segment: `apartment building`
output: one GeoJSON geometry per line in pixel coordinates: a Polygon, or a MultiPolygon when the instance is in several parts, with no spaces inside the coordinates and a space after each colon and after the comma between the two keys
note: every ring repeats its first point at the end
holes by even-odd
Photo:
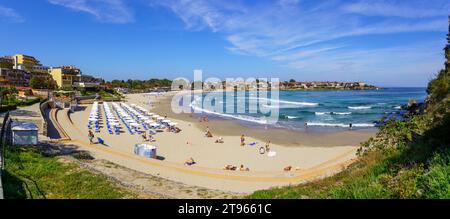
{"type": "Polygon", "coordinates": [[[18,87],[29,86],[29,82],[31,75],[29,72],[23,70],[17,69],[0,68],[0,87],[18,87]]]}
{"type": "Polygon", "coordinates": [[[36,66],[42,66],[39,60],[32,56],[21,54],[17,54],[13,56],[12,55],[14,62],[14,68],[17,69],[30,71],[36,66]]]}
{"type": "Polygon", "coordinates": [[[74,82],[81,82],[82,77],[82,73],[80,69],[79,69],[74,66],[62,66],[60,67],[53,67],[49,69],[49,72],[53,79],[56,83],[59,88],[66,88],[74,86],[74,82]]]}

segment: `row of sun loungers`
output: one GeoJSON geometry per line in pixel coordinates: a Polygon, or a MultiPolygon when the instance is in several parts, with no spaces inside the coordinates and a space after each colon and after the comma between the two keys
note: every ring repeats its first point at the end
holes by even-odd
{"type": "MultiPolygon", "coordinates": [[[[119,135],[121,127],[119,120],[123,123],[128,131],[132,135],[136,133],[140,134],[142,132],[141,127],[146,130],[153,129],[161,129],[167,127],[174,127],[178,124],[169,120],[164,117],[148,112],[145,108],[138,106],[134,104],[120,103],[112,103],[112,109],[107,102],[104,102],[103,105],[104,114],[106,122],[106,126],[109,134],[114,134],[119,135]]],[[[99,119],[101,119],[101,116],[98,102],[94,102],[89,116],[88,123],[88,128],[91,129],[94,127],[96,132],[100,131],[99,119]]]]}
{"type": "Polygon", "coordinates": [[[178,124],[169,120],[164,117],[157,115],[153,113],[148,112],[145,108],[138,106],[134,104],[131,104],[131,107],[133,107],[135,111],[136,111],[141,115],[137,117],[142,117],[144,118],[143,123],[148,125],[152,128],[154,128],[158,126],[175,126],[178,124]],[[151,118],[157,122],[153,122],[150,118],[151,118]]]}
{"type": "Polygon", "coordinates": [[[94,102],[88,119],[88,125],[87,125],[89,129],[93,129],[92,128],[93,125],[95,128],[95,132],[99,132],[100,131],[99,120],[100,114],[98,106],[98,102],[94,102]]]}
{"type": "Polygon", "coordinates": [[[120,124],[118,120],[117,120],[107,102],[104,102],[103,105],[104,110],[105,114],[106,124],[108,131],[109,134],[114,134],[119,135],[120,133],[120,124]],[[113,133],[113,129],[114,127],[114,131],[113,133]]]}
{"type": "Polygon", "coordinates": [[[138,131],[137,128],[138,130],[139,125],[135,120],[122,106],[122,104],[114,103],[112,103],[113,107],[114,110],[119,118],[125,126],[131,135],[138,131]]]}

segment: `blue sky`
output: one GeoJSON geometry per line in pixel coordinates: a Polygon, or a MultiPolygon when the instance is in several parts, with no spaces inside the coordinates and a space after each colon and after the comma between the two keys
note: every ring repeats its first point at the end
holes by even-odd
{"type": "Polygon", "coordinates": [[[428,81],[443,65],[443,48],[446,42],[450,2],[446,0],[241,0],[45,0],[0,0],[0,55],[23,53],[37,56],[44,65],[54,66],[72,64],[81,68],[84,73],[100,76],[106,79],[134,79],[192,77],[194,69],[203,69],[205,77],[278,77],[282,79],[314,80],[365,81],[382,86],[425,86],[428,81]]]}

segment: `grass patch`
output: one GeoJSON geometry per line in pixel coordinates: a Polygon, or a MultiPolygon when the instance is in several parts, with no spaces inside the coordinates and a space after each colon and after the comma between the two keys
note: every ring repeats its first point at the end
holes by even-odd
{"type": "Polygon", "coordinates": [[[51,156],[43,154],[37,149],[31,146],[23,147],[17,147],[7,146],[5,156],[5,169],[2,176],[5,198],[10,199],[110,199],[133,198],[137,196],[123,188],[116,185],[104,176],[95,174],[72,163],[63,163],[59,161],[57,156],[51,156]]]}

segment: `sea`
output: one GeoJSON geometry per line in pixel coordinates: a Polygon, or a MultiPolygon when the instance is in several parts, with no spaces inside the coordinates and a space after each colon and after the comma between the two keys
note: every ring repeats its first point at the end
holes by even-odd
{"type": "Polygon", "coordinates": [[[296,130],[303,130],[310,127],[332,129],[348,129],[351,123],[352,128],[358,129],[373,128],[377,126],[379,120],[384,117],[389,117],[402,113],[402,105],[407,104],[408,100],[413,99],[419,103],[424,101],[426,94],[426,88],[395,88],[394,87],[375,90],[313,90],[281,91],[272,97],[270,93],[262,95],[255,92],[234,92],[232,98],[227,98],[226,95],[231,95],[231,93],[209,93],[195,94],[189,106],[202,117],[206,116],[210,119],[219,119],[232,120],[241,123],[242,125],[254,127],[271,127],[271,126],[296,130]],[[270,110],[276,111],[276,120],[271,119],[267,119],[270,114],[270,110]],[[257,102],[255,110],[255,100],[257,102]]]}

